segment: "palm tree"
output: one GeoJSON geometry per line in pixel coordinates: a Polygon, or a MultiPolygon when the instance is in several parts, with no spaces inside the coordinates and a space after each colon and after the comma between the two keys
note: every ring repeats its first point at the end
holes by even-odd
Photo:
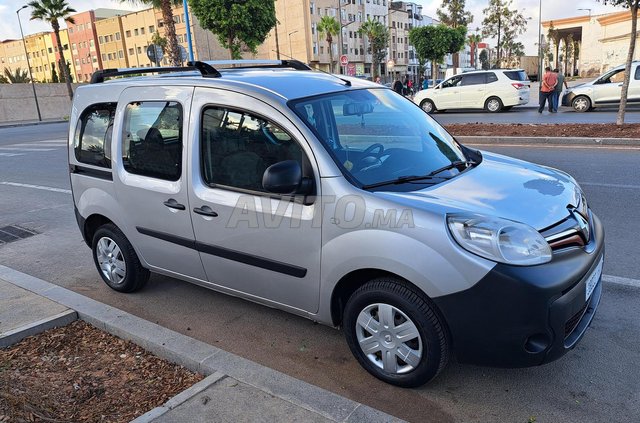
{"type": "Polygon", "coordinates": [[[66,64],[64,56],[64,51],[61,42],[59,20],[62,19],[70,23],[76,23],[70,15],[77,11],[70,7],[66,0],[33,0],[27,4],[32,8],[31,16],[30,20],[39,20],[51,23],[55,35],[58,51],[60,55],[60,60],[59,64],[60,68],[63,72],[68,91],[69,97],[73,99],[73,91],[71,85],[71,80],[69,68],[66,64]]]}
{"type": "Polygon", "coordinates": [[[474,52],[474,66],[477,70],[478,66],[478,49],[477,45],[483,40],[482,36],[479,32],[478,34],[470,34],[468,37],[468,44],[473,48],[474,52]]]}
{"type": "MultiPolygon", "coordinates": [[[[152,6],[155,9],[160,9],[162,12],[163,20],[163,24],[167,41],[167,47],[169,60],[172,66],[180,66],[182,63],[175,26],[173,11],[173,6],[179,6],[183,4],[183,0],[119,0],[122,2],[127,2],[135,4],[143,4],[152,6]]],[[[188,27],[187,30],[191,30],[188,27]]]]}
{"type": "Polygon", "coordinates": [[[322,17],[317,26],[317,31],[322,34],[325,34],[327,43],[329,47],[330,65],[330,71],[335,73],[333,58],[333,53],[332,49],[333,37],[339,33],[341,29],[340,27],[340,23],[333,17],[326,15],[322,17]]]}
{"type": "Polygon", "coordinates": [[[7,83],[26,83],[30,82],[28,75],[28,70],[23,70],[18,66],[13,73],[9,68],[4,68],[4,75],[0,77],[0,82],[7,83]]]}
{"type": "Polygon", "coordinates": [[[389,34],[385,25],[378,21],[371,20],[369,17],[366,22],[363,23],[358,31],[362,36],[362,34],[366,35],[369,44],[368,48],[371,50],[372,60],[372,67],[371,71],[373,80],[380,74],[380,63],[384,58],[386,54],[385,50],[388,40],[389,34]]]}

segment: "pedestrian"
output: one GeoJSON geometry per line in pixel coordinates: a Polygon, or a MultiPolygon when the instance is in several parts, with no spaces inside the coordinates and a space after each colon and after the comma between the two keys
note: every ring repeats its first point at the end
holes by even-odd
{"type": "Polygon", "coordinates": [[[428,89],[429,85],[428,79],[426,78],[425,78],[422,84],[422,89],[424,90],[428,89]]]}
{"type": "Polygon", "coordinates": [[[568,86],[564,74],[559,72],[559,69],[556,68],[554,71],[557,76],[557,84],[554,91],[553,96],[553,113],[557,113],[561,98],[564,87],[568,89],[568,86]]]}
{"type": "Polygon", "coordinates": [[[413,96],[413,83],[412,79],[408,79],[407,84],[408,94],[412,96],[413,96]]]}
{"type": "Polygon", "coordinates": [[[380,76],[376,76],[375,81],[375,83],[380,84],[381,84],[381,80],[380,76]]]}
{"type": "Polygon", "coordinates": [[[394,91],[401,95],[403,94],[403,85],[399,78],[397,76],[392,87],[394,91]]]}
{"type": "Polygon", "coordinates": [[[545,107],[546,102],[549,101],[549,111],[553,113],[553,94],[558,81],[557,80],[557,75],[551,71],[551,67],[545,67],[545,73],[541,81],[539,100],[539,104],[538,113],[542,113],[545,107]]]}

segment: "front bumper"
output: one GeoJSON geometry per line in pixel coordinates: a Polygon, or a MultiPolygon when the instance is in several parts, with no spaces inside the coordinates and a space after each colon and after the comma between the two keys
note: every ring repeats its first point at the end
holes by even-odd
{"type": "Polygon", "coordinates": [[[576,95],[575,93],[571,91],[567,91],[562,97],[562,106],[570,107],[572,106],[572,102],[576,95]]]}
{"type": "Polygon", "coordinates": [[[590,297],[586,301],[586,284],[604,256],[604,229],[599,219],[592,213],[592,238],[586,247],[554,252],[553,261],[542,265],[523,267],[498,264],[479,282],[468,290],[433,299],[442,313],[451,333],[454,353],[458,362],[499,367],[526,367],[540,365],[558,359],[575,346],[582,337],[594,317],[602,292],[602,283],[599,279],[590,297]]]}

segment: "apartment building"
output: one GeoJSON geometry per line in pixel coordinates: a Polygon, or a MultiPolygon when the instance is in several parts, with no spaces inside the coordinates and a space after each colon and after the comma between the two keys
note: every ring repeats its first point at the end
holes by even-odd
{"type": "Polygon", "coordinates": [[[95,11],[91,10],[73,15],[74,23],[67,22],[67,30],[73,58],[72,65],[72,70],[75,75],[75,80],[79,82],[85,82],[89,80],[93,72],[102,67],[101,57],[98,47],[98,37],[95,25],[97,19],[95,11]]]}
{"type": "Polygon", "coordinates": [[[404,2],[391,2],[389,6],[390,51],[387,71],[395,77],[406,75],[408,71],[409,59],[409,30],[411,29],[412,19],[409,15],[411,10],[411,6],[404,2]]]}
{"type": "Polygon", "coordinates": [[[124,42],[126,50],[125,52],[130,67],[148,67],[155,66],[148,57],[146,53],[147,47],[153,43],[152,40],[157,30],[156,12],[152,9],[147,9],[141,11],[132,13],[122,16],[121,22],[124,33],[124,42]]]}
{"type": "Polygon", "coordinates": [[[51,63],[55,63],[55,57],[54,53],[48,54],[48,47],[51,46],[51,36],[49,32],[40,32],[38,33],[29,35],[25,37],[25,41],[27,52],[31,67],[32,76],[35,81],[44,82],[51,80],[51,63]]]}
{"type": "Polygon", "coordinates": [[[124,32],[122,24],[122,18],[120,15],[98,20],[95,23],[96,32],[98,37],[98,47],[100,52],[103,68],[125,68],[129,67],[128,57],[125,53],[126,49],[124,38],[124,32]]]}
{"type": "MultiPolygon", "coordinates": [[[[51,70],[48,80],[52,80],[52,71],[55,67],[59,80],[62,80],[63,71],[60,69],[61,53],[59,50],[55,33],[51,32],[45,37],[45,41],[47,48],[47,52],[49,57],[51,70]]],[[[64,57],[64,62],[68,64],[71,78],[75,82],[79,81],[79,76],[74,71],[73,61],[74,59],[73,52],[70,46],[70,42],[67,29],[62,29],[59,31],[61,44],[63,49],[62,54],[64,57]]]]}
{"type": "Polygon", "coordinates": [[[8,69],[12,73],[19,68],[26,70],[27,68],[27,64],[23,41],[21,40],[5,40],[0,43],[0,68],[1,66],[0,72],[4,75],[4,69],[8,69]]]}

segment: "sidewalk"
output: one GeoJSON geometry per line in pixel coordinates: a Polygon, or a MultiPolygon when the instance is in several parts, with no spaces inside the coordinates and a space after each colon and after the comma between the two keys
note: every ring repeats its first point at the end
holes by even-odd
{"type": "Polygon", "coordinates": [[[0,128],[5,128],[26,126],[39,125],[53,124],[58,123],[67,123],[69,120],[59,119],[43,119],[41,122],[36,119],[32,120],[13,121],[5,122],[0,122],[0,128]]]}
{"type": "Polygon", "coordinates": [[[11,345],[28,336],[35,335],[53,327],[66,325],[77,318],[84,320],[100,329],[126,340],[130,340],[158,356],[205,375],[205,379],[172,398],[164,404],[135,419],[135,423],[156,422],[197,422],[214,421],[218,422],[293,421],[328,422],[400,422],[402,421],[382,412],[199,341],[48,282],[0,265],[0,347],[11,345]]]}

